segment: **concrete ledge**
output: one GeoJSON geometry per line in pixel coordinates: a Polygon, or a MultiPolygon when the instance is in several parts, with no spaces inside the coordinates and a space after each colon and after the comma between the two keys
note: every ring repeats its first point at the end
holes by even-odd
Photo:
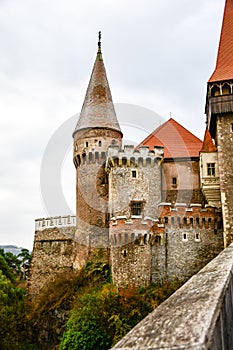
{"type": "Polygon", "coordinates": [[[190,350],[226,350],[233,349],[233,280],[232,276],[233,268],[233,244],[222,252],[169,298],[157,308],[128,333],[121,341],[112,348],[112,350],[128,350],[132,349],[137,350],[179,349],[190,350]]]}

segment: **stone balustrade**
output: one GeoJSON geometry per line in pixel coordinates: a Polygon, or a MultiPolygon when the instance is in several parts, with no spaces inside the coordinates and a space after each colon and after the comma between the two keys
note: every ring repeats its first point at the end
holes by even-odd
{"type": "Polygon", "coordinates": [[[40,218],[35,220],[35,231],[41,231],[48,228],[61,227],[65,227],[76,226],[76,216],[74,215],[68,215],[66,216],[60,216],[45,218],[40,218]]]}

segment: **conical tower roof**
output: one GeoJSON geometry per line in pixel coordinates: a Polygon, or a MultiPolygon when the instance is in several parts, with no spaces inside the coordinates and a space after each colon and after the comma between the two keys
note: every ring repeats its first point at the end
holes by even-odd
{"type": "Polygon", "coordinates": [[[78,122],[74,131],[73,135],[80,130],[87,129],[100,128],[104,128],[119,131],[121,134],[121,131],[116,115],[113,103],[110,89],[102,56],[100,38],[101,40],[101,35],[99,32],[99,37],[97,57],[96,58],[84,101],[78,122]]]}
{"type": "Polygon", "coordinates": [[[220,81],[229,80],[233,79],[233,0],[226,0],[224,13],[221,33],[218,52],[216,67],[212,75],[209,80],[209,82],[213,82],[220,81]]]}
{"type": "Polygon", "coordinates": [[[208,153],[211,152],[216,152],[217,150],[216,146],[215,146],[210,133],[208,129],[206,129],[204,137],[204,139],[201,151],[199,152],[204,152],[208,153]]]}

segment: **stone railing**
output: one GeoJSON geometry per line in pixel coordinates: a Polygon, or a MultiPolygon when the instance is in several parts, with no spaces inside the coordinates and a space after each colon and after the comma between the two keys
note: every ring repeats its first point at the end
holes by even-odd
{"type": "Polygon", "coordinates": [[[154,350],[162,349],[205,350],[209,349],[214,350],[226,350],[233,349],[233,338],[232,334],[233,314],[233,244],[221,252],[221,253],[163,303],[158,307],[127,334],[112,350],[154,350]]]}
{"type": "Polygon", "coordinates": [[[65,216],[60,216],[45,218],[36,219],[35,222],[35,230],[37,231],[41,231],[47,228],[61,227],[65,227],[76,226],[76,216],[74,215],[69,215],[65,216]]]}

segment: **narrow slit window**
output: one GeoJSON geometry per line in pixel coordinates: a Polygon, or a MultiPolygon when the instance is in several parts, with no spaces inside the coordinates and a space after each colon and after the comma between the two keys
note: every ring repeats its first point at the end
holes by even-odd
{"type": "Polygon", "coordinates": [[[172,177],[172,185],[175,185],[173,186],[177,185],[177,178],[176,177],[172,177]]]}

